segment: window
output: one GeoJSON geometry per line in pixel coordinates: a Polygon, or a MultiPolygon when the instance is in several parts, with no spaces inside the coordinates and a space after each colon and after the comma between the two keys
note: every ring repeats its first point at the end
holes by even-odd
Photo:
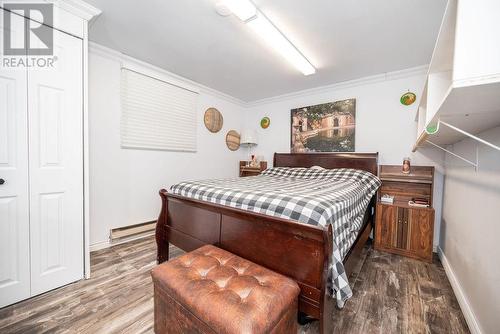
{"type": "Polygon", "coordinates": [[[196,132],[197,128],[196,119],[197,100],[198,94],[194,92],[155,78],[150,77],[125,68],[123,68],[121,74],[121,100],[122,104],[121,133],[121,145],[125,148],[149,149],[196,152],[196,132]]]}

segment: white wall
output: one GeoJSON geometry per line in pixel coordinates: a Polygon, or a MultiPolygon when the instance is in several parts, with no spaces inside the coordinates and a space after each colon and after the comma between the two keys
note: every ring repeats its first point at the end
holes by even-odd
{"type": "MultiPolygon", "coordinates": [[[[183,180],[205,178],[234,177],[238,176],[238,162],[242,156],[242,151],[230,152],[225,143],[225,135],[230,128],[240,131],[243,118],[243,107],[232,99],[202,88],[199,99],[198,114],[198,147],[196,153],[185,153],[161,151],[122,149],[120,145],[120,72],[122,61],[127,61],[163,79],[181,81],[182,79],[129,58],[121,56],[115,52],[93,45],[90,50],[89,63],[89,95],[90,205],[90,244],[95,246],[105,244],[108,240],[110,229],[123,226],[155,220],[160,210],[160,198],[157,191],[183,180]],[[217,134],[210,133],[203,124],[203,113],[209,107],[216,107],[224,115],[224,128],[217,134]]],[[[189,82],[190,87],[195,83],[189,82]]]]}
{"type": "MultiPolygon", "coordinates": [[[[453,145],[452,151],[475,161],[476,145],[479,149],[479,169],[477,174],[472,167],[463,165],[461,161],[451,156],[446,156],[446,174],[444,186],[443,220],[441,230],[441,238],[440,247],[451,272],[450,280],[454,285],[455,291],[473,333],[477,333],[478,329],[484,333],[498,333],[500,329],[500,247],[498,247],[498,240],[500,233],[500,152],[469,139],[453,145]]],[[[500,127],[478,135],[478,136],[500,146],[500,127]]]]}
{"type": "Polygon", "coordinates": [[[436,210],[434,245],[437,246],[439,239],[442,195],[443,171],[441,164],[444,158],[443,154],[435,150],[420,150],[415,153],[411,152],[416,139],[416,122],[414,122],[418,101],[411,106],[404,106],[399,101],[401,95],[409,90],[418,93],[422,91],[425,80],[426,68],[418,68],[365,78],[349,82],[302,92],[258,102],[245,113],[245,126],[257,129],[259,140],[255,153],[263,156],[272,164],[273,152],[290,152],[290,109],[351,98],[356,98],[356,152],[379,152],[379,164],[402,164],[403,158],[409,156],[413,165],[432,165],[437,167],[434,192],[434,206],[436,210]],[[259,125],[260,119],[265,116],[270,116],[271,124],[268,129],[262,129],[259,125]]]}

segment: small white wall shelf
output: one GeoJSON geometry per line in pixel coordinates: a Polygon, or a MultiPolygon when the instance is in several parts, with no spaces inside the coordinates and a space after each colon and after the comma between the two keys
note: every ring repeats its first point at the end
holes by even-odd
{"type": "Polygon", "coordinates": [[[481,0],[467,1],[449,0],[445,12],[434,50],[426,82],[416,117],[418,132],[413,152],[422,147],[435,145],[442,146],[453,144],[465,138],[470,134],[474,135],[500,125],[500,44],[497,39],[500,34],[500,21],[497,16],[500,11],[500,1],[481,0]],[[446,126],[431,135],[425,130],[429,127],[437,127],[439,122],[449,124],[462,131],[446,126]]]}

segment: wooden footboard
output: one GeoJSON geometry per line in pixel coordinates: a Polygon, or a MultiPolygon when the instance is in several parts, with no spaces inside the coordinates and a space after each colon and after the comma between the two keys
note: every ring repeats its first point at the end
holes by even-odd
{"type": "Polygon", "coordinates": [[[156,236],[159,263],[168,260],[168,245],[172,244],[186,251],[191,251],[205,244],[212,244],[296,280],[301,288],[300,304],[299,309],[314,318],[320,318],[322,297],[328,273],[328,265],[331,260],[331,238],[327,236],[331,231],[278,218],[213,204],[169,194],[165,190],[161,190],[162,208],[157,225],[156,236]]]}

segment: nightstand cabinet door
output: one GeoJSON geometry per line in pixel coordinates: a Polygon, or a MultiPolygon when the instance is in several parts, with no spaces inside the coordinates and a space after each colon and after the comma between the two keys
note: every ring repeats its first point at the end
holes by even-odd
{"type": "Polygon", "coordinates": [[[397,227],[396,218],[397,220],[397,207],[393,206],[384,205],[378,204],[377,207],[375,239],[375,244],[376,248],[393,248],[393,236],[395,235],[395,231],[394,231],[397,227]]]}
{"type": "Polygon", "coordinates": [[[411,233],[409,250],[416,255],[416,257],[432,261],[433,241],[434,217],[434,210],[422,209],[413,209],[409,209],[410,218],[409,220],[411,233]]]}
{"type": "Polygon", "coordinates": [[[434,220],[434,210],[423,208],[411,208],[393,205],[378,204],[377,208],[375,232],[375,248],[381,250],[428,261],[432,261],[433,230],[434,220]]]}

